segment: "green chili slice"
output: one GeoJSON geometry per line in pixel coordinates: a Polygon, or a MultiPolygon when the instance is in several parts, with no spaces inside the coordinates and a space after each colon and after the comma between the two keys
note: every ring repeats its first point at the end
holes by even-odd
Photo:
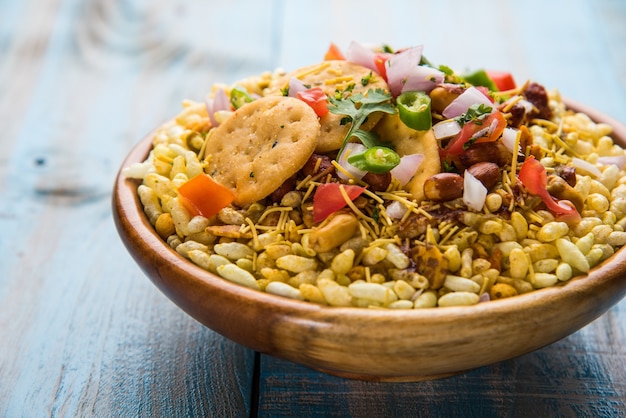
{"type": "Polygon", "coordinates": [[[492,91],[499,91],[496,85],[494,82],[489,76],[485,70],[481,69],[474,72],[475,73],[468,74],[463,76],[463,79],[469,83],[475,86],[479,86],[486,87],[492,91]]]}
{"type": "Polygon", "coordinates": [[[243,87],[236,86],[231,90],[230,95],[230,101],[234,108],[238,109],[245,104],[253,101],[253,99],[243,87]]]}
{"type": "Polygon", "coordinates": [[[409,91],[401,94],[397,99],[397,106],[400,118],[405,125],[413,129],[422,131],[430,129],[432,125],[431,106],[431,99],[425,92],[419,91],[409,91]]]}
{"type": "Polygon", "coordinates": [[[347,160],[349,163],[360,170],[380,174],[386,173],[390,171],[400,163],[400,156],[393,150],[389,148],[381,146],[374,146],[359,154],[351,155],[347,160]]]}

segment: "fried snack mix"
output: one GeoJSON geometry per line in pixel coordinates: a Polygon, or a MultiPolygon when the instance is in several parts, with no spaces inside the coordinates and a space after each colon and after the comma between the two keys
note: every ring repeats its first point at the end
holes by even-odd
{"type": "MultiPolygon", "coordinates": [[[[611,139],[611,127],[568,109],[557,92],[529,82],[506,91],[475,86],[445,67],[437,69],[421,60],[419,65],[429,72],[428,85],[413,82],[408,74],[400,88],[389,73],[383,75],[379,67],[339,61],[322,62],[287,74],[279,70],[213,88],[207,104],[185,101],[179,115],[155,130],[152,149],[145,162],[125,168],[124,175],[139,180],[138,194],[146,214],[158,234],[181,255],[202,268],[240,285],[286,297],[323,305],[409,309],[467,305],[514,296],[547,287],[560,286],[600,264],[626,243],[626,152],[611,139]],[[236,194],[235,201],[210,218],[189,211],[182,202],[177,189],[198,175],[209,175],[236,194]],[[418,89],[430,95],[432,128],[423,132],[407,127],[394,109],[398,88],[418,89]],[[295,93],[320,88],[330,112],[321,117],[295,93]],[[217,111],[211,106],[220,94],[232,99],[234,90],[246,92],[245,101],[217,111]],[[454,116],[449,115],[472,88],[482,92],[483,97],[454,116]],[[354,106],[352,116],[337,112],[344,105],[354,106]],[[377,168],[390,162],[396,166],[386,172],[377,168]],[[374,158],[361,165],[345,162],[374,158]]],[[[401,52],[387,49],[374,50],[398,68],[401,52]]]]}

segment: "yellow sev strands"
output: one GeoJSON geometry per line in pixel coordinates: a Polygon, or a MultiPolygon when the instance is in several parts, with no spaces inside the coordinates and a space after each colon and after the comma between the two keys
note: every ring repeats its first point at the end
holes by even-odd
{"type": "Polygon", "coordinates": [[[313,67],[305,71],[303,71],[299,73],[295,76],[296,78],[301,79],[307,76],[308,75],[318,73],[329,67],[331,63],[327,61],[325,61],[316,66],[313,67]]]}
{"type": "MultiPolygon", "coordinates": [[[[344,186],[340,184],[338,189],[346,205],[358,220],[360,235],[370,241],[369,247],[382,246],[388,243],[399,244],[401,241],[397,234],[402,225],[413,215],[423,216],[430,221],[433,217],[428,208],[421,207],[419,203],[413,200],[411,194],[394,182],[384,191],[372,192],[362,180],[355,177],[333,159],[331,163],[337,171],[348,179],[348,184],[361,185],[365,187],[361,195],[369,202],[364,206],[351,200],[344,186]],[[395,201],[406,209],[401,217],[391,217],[386,208],[395,201]]],[[[251,233],[254,244],[259,244],[258,236],[261,232],[266,233],[286,234],[291,233],[302,235],[312,231],[303,224],[297,226],[290,218],[291,207],[273,206],[264,210],[260,219],[256,223],[246,218],[246,225],[242,225],[242,232],[251,233]],[[275,225],[261,225],[274,212],[280,212],[275,225]]],[[[423,241],[440,246],[446,246],[465,233],[467,228],[452,222],[444,222],[436,227],[437,234],[429,224],[423,241]]],[[[573,153],[572,149],[558,135],[563,129],[563,120],[555,122],[548,121],[536,121],[535,125],[543,129],[543,134],[551,140],[553,145],[549,150],[542,149],[546,155],[551,155],[555,160],[561,157],[560,150],[573,153]]],[[[295,190],[303,190],[302,201],[310,199],[318,186],[330,180],[325,172],[313,176],[307,176],[296,185],[295,190]]],[[[510,159],[510,168],[502,172],[502,188],[511,195],[517,180],[516,174],[519,167],[516,154],[510,159]]],[[[525,208],[528,218],[541,222],[541,217],[531,209],[525,208]]],[[[514,149],[520,149],[522,132],[517,132],[514,142],[514,149]]],[[[515,200],[511,198],[507,210],[515,211],[515,200]]],[[[321,159],[316,162],[315,171],[319,171],[321,159]]]]}

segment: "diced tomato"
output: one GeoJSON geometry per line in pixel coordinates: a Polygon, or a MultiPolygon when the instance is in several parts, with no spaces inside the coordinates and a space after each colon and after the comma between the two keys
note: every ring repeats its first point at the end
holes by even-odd
{"type": "Polygon", "coordinates": [[[364,187],[352,185],[347,185],[335,183],[325,183],[319,185],[316,190],[313,203],[313,218],[314,222],[321,222],[333,213],[348,205],[341,191],[342,187],[350,200],[356,199],[364,191],[364,187]]]}
{"type": "Polygon", "coordinates": [[[333,43],[331,43],[327,51],[324,56],[324,60],[345,60],[344,56],[338,47],[333,43]]]}
{"type": "Polygon", "coordinates": [[[228,188],[217,183],[209,176],[205,174],[199,174],[194,177],[179,187],[178,192],[180,201],[187,210],[192,216],[201,215],[207,218],[211,217],[218,213],[221,209],[227,206],[234,200],[235,196],[234,192],[228,188]]]}
{"type": "Polygon", "coordinates": [[[498,111],[495,111],[486,118],[482,120],[480,124],[473,121],[465,123],[460,133],[448,143],[441,153],[444,157],[449,155],[456,156],[461,154],[469,146],[473,143],[488,142],[496,141],[502,134],[507,123],[502,113],[498,111]],[[496,123],[495,128],[490,128],[494,120],[496,123]],[[481,133],[482,129],[486,131],[481,133]],[[480,136],[475,135],[480,134],[480,136]]]}
{"type": "Polygon", "coordinates": [[[376,54],[374,58],[374,63],[379,74],[386,82],[387,80],[386,67],[386,63],[389,57],[388,55],[380,54],[376,54]]]}
{"type": "Polygon", "coordinates": [[[518,176],[519,179],[529,192],[538,196],[547,191],[547,173],[543,165],[531,155],[523,163],[518,176]]]}
{"type": "Polygon", "coordinates": [[[499,91],[504,91],[511,90],[516,88],[516,84],[513,77],[511,73],[507,72],[499,71],[494,71],[490,70],[486,71],[488,76],[492,79],[499,91]]]}
{"type": "Polygon", "coordinates": [[[329,112],[328,107],[328,98],[327,96],[320,87],[316,87],[297,93],[297,98],[303,101],[309,105],[315,112],[320,118],[325,115],[329,112]]]}
{"type": "Polygon", "coordinates": [[[531,155],[524,162],[518,175],[519,180],[529,192],[540,197],[543,202],[546,206],[555,216],[559,220],[569,223],[580,221],[580,215],[571,203],[562,201],[558,201],[552,197],[547,189],[547,175],[545,167],[531,155]]]}

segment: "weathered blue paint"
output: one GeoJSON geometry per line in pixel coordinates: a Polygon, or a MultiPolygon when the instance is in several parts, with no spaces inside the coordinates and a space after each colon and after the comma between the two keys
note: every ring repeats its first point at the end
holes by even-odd
{"type": "Polygon", "coordinates": [[[398,47],[423,43],[429,60],[459,69],[484,67],[513,71],[521,82],[525,77],[559,89],[564,96],[590,105],[626,122],[626,3],[620,0],[502,1],[331,1],[241,0],[232,2],[163,0],[152,1],[0,0],[0,353],[0,416],[405,416],[617,416],[626,414],[626,301],[576,334],[532,354],[442,380],[414,383],[371,383],[338,378],[263,355],[255,376],[254,353],[206,329],[180,311],[148,281],[124,249],[112,224],[109,194],[119,165],[127,152],[148,131],[177,112],[183,98],[201,99],[213,82],[228,82],[277,67],[291,69],[320,60],[330,41],[346,48],[350,41],[385,42],[398,47]]]}

